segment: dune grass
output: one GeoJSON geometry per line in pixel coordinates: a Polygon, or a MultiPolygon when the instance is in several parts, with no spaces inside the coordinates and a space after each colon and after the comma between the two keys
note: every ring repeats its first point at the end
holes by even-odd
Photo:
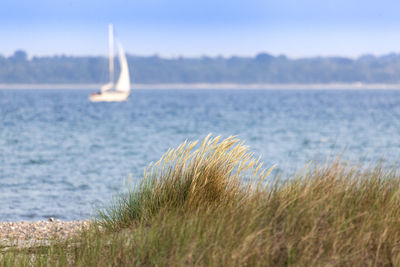
{"type": "Polygon", "coordinates": [[[389,265],[400,266],[400,176],[396,169],[378,166],[368,169],[348,166],[337,161],[325,166],[311,165],[294,177],[283,182],[268,176],[273,168],[263,169],[260,160],[255,158],[239,140],[230,138],[221,141],[217,138],[208,137],[201,143],[185,143],[175,149],[171,149],[156,163],[147,169],[140,184],[127,193],[121,195],[108,207],[100,211],[93,227],[83,232],[78,238],[33,251],[21,250],[0,253],[0,262],[7,266],[21,265],[124,266],[140,265],[153,266],[283,266],[287,265],[304,266],[374,266],[389,265]]]}
{"type": "Polygon", "coordinates": [[[239,202],[244,203],[252,197],[252,186],[257,178],[258,188],[267,175],[264,170],[261,170],[262,163],[247,151],[247,147],[232,137],[219,142],[219,137],[211,139],[208,135],[194,152],[193,151],[198,142],[184,143],[175,149],[171,149],[156,163],[145,171],[143,179],[138,187],[124,196],[120,196],[114,204],[101,212],[99,223],[108,229],[115,230],[129,226],[134,223],[147,221],[163,209],[171,210],[178,209],[185,212],[194,211],[202,207],[210,207],[225,206],[239,202]],[[246,187],[242,182],[246,181],[246,187]]]}

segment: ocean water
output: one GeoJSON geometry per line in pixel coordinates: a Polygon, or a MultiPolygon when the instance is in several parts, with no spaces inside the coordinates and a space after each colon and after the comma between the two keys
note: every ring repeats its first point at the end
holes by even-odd
{"type": "Polygon", "coordinates": [[[396,163],[400,157],[400,91],[380,90],[372,91],[352,90],[325,91],[317,90],[135,90],[125,103],[89,103],[88,98],[89,90],[0,90],[0,221],[40,220],[52,217],[64,220],[72,220],[90,218],[98,206],[109,202],[112,196],[124,188],[124,182],[131,174],[135,182],[140,179],[144,168],[151,162],[157,161],[169,147],[174,147],[186,140],[202,139],[210,133],[224,137],[236,135],[245,142],[256,156],[261,156],[267,167],[277,163],[277,170],[289,175],[304,166],[311,160],[333,159],[340,152],[342,159],[357,162],[361,160],[367,163],[373,163],[383,158],[388,163],[396,163]]]}

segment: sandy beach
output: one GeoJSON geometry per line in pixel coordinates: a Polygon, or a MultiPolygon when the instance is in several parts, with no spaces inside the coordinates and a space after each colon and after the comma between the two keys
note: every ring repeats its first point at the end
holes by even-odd
{"type": "Polygon", "coordinates": [[[49,245],[52,239],[66,239],[74,236],[83,228],[90,226],[90,221],[87,220],[83,221],[65,221],[53,220],[51,221],[40,221],[30,222],[26,221],[16,222],[0,222],[0,251],[12,247],[28,247],[45,245],[49,245]]]}

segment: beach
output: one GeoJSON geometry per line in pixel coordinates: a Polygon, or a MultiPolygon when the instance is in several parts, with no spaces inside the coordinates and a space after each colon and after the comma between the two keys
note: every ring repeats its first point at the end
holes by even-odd
{"type": "Polygon", "coordinates": [[[51,241],[56,239],[61,240],[73,237],[78,234],[81,229],[86,228],[90,225],[90,220],[76,221],[65,221],[55,220],[51,218],[51,221],[37,221],[29,222],[31,221],[9,222],[0,222],[0,249],[6,249],[10,247],[17,247],[19,248],[37,246],[49,245],[51,241]]]}

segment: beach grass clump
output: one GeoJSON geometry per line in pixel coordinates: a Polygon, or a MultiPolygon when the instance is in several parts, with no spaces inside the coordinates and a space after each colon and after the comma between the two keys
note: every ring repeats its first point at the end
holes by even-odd
{"type": "Polygon", "coordinates": [[[99,213],[99,223],[109,229],[115,230],[129,226],[133,223],[148,220],[162,209],[171,210],[177,209],[183,212],[196,211],[196,208],[235,204],[248,201],[252,196],[251,191],[256,179],[259,187],[269,173],[261,169],[262,165],[260,159],[256,159],[241,142],[233,137],[220,141],[220,137],[212,138],[208,135],[202,142],[196,150],[195,148],[198,142],[185,142],[176,149],[171,149],[161,157],[161,159],[145,171],[143,179],[138,187],[127,194],[119,196],[113,204],[99,213]]]}
{"type": "Polygon", "coordinates": [[[268,176],[272,169],[262,169],[262,163],[252,155],[244,145],[235,138],[221,139],[208,137],[200,144],[186,142],[177,148],[169,150],[159,161],[147,169],[141,183],[132,191],[120,195],[110,207],[102,210],[93,227],[84,231],[77,239],[53,245],[32,257],[32,253],[10,251],[0,255],[0,262],[10,263],[14,259],[39,265],[104,266],[268,266],[400,266],[400,176],[396,168],[386,168],[379,164],[373,168],[365,168],[350,166],[338,160],[326,165],[310,165],[298,174],[283,181],[268,176]]]}

